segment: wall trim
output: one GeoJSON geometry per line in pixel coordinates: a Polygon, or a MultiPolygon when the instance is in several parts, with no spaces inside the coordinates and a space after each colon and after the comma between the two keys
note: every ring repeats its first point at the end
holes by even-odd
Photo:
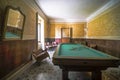
{"type": "Polygon", "coordinates": [[[119,4],[116,4],[120,2],[120,0],[112,0],[109,2],[101,8],[95,12],[86,19],[87,22],[91,21],[93,19],[105,11],[114,6],[117,6],[119,4]]]}
{"type": "Polygon", "coordinates": [[[120,36],[96,36],[94,37],[88,37],[85,39],[99,39],[112,40],[120,40],[120,36]]]}
{"type": "Polygon", "coordinates": [[[86,22],[52,22],[49,24],[86,24],[86,22]]]}
{"type": "Polygon", "coordinates": [[[68,22],[66,23],[75,22],[88,22],[84,19],[57,19],[55,20],[50,20],[50,23],[57,22],[68,22]]]}
{"type": "Polygon", "coordinates": [[[24,71],[30,67],[33,63],[34,63],[36,62],[32,60],[27,63],[20,66],[11,72],[0,80],[13,80],[19,76],[17,75],[19,75],[24,71]]]}
{"type": "MultiPolygon", "coordinates": [[[[70,39],[98,39],[111,40],[120,40],[120,36],[92,36],[90,37],[73,37],[70,39]]],[[[53,38],[45,38],[48,39],[60,39],[62,38],[55,37],[53,38]]]]}
{"type": "Polygon", "coordinates": [[[38,11],[38,12],[41,16],[41,17],[47,21],[48,21],[48,19],[46,15],[45,14],[38,5],[35,0],[23,0],[28,6],[36,12],[38,11]]]}

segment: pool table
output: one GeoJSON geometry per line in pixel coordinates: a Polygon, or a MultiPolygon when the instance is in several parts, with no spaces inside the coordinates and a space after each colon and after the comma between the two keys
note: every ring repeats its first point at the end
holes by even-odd
{"type": "Polygon", "coordinates": [[[92,80],[101,80],[101,71],[107,69],[109,67],[117,67],[120,63],[119,64],[120,60],[120,59],[116,57],[112,56],[100,51],[90,48],[84,45],[72,43],[63,43],[58,45],[55,52],[53,56],[53,62],[55,65],[59,65],[62,70],[62,76],[63,80],[69,80],[68,77],[68,72],[71,71],[81,71],[92,72],[91,79],[92,80]]]}

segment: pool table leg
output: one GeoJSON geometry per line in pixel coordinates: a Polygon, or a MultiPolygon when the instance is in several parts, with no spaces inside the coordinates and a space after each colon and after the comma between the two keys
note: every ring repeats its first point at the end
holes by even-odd
{"type": "Polygon", "coordinates": [[[68,77],[68,71],[66,70],[62,70],[62,80],[69,80],[68,77]]]}
{"type": "Polygon", "coordinates": [[[101,73],[102,75],[101,71],[93,71],[92,74],[92,80],[102,80],[102,78],[101,73]]]}

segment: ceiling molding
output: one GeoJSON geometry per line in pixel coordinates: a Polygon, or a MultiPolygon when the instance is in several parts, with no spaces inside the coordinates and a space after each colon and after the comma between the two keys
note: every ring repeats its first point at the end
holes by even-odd
{"type": "Polygon", "coordinates": [[[42,10],[37,4],[35,0],[23,0],[28,6],[36,12],[39,12],[37,13],[41,15],[40,16],[46,20],[48,20],[47,16],[45,14],[42,10]]]}
{"type": "Polygon", "coordinates": [[[50,20],[50,23],[55,22],[86,22],[86,20],[84,19],[56,19],[54,20],[50,20]]]}
{"type": "Polygon", "coordinates": [[[87,17],[97,10],[110,1],[112,0],[69,0],[69,4],[67,0],[59,0],[59,1],[56,1],[56,0],[35,0],[37,3],[40,6],[44,13],[47,15],[48,18],[49,18],[50,22],[53,22],[54,21],[54,22],[59,22],[59,21],[62,22],[60,21],[61,19],[63,19],[62,23],[64,21],[66,21],[69,22],[69,20],[64,20],[64,19],[73,19],[73,20],[70,20],[70,22],[72,21],[73,22],[77,21],[77,22],[82,22],[87,20],[81,20],[81,19],[86,19],[87,17]],[[60,19],[60,20],[56,20],[56,19],[60,19]],[[77,20],[74,20],[74,19],[77,19],[77,20]],[[80,20],[78,20],[79,18],[80,20]]]}
{"type": "Polygon", "coordinates": [[[86,19],[87,22],[91,21],[93,19],[106,10],[107,10],[112,7],[115,6],[116,6],[116,4],[120,2],[120,0],[112,0],[109,2],[104,6],[95,12],[86,19]]]}
{"type": "Polygon", "coordinates": [[[48,17],[46,15],[37,3],[37,1],[35,0],[34,1],[38,8],[37,11],[39,8],[40,14],[41,12],[43,16],[44,14],[44,17],[48,19],[48,17]]]}

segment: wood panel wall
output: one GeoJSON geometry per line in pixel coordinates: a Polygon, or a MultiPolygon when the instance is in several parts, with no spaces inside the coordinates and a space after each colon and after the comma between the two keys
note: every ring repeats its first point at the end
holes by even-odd
{"type": "MultiPolygon", "coordinates": [[[[74,43],[80,43],[78,44],[85,42],[87,42],[86,45],[91,45],[89,44],[97,45],[96,49],[106,53],[107,54],[109,54],[113,56],[118,57],[120,58],[120,40],[116,40],[104,39],[93,39],[79,38],[71,38],[73,44],[74,43]]],[[[47,37],[46,42],[51,42],[56,41],[57,43],[61,43],[61,38],[48,38],[47,37]]]]}
{"type": "Polygon", "coordinates": [[[75,43],[80,43],[84,41],[87,42],[87,46],[88,45],[92,44],[97,45],[97,50],[99,50],[105,52],[107,54],[114,55],[112,56],[119,57],[120,59],[120,40],[116,40],[102,39],[84,39],[86,38],[80,39],[81,38],[77,39],[72,39],[72,42],[75,43]]]}
{"type": "Polygon", "coordinates": [[[106,52],[106,54],[109,54],[120,58],[120,40],[110,40],[106,39],[108,40],[104,39],[86,39],[87,43],[90,44],[96,44],[97,45],[97,49],[101,51],[106,52]]]}
{"type": "Polygon", "coordinates": [[[22,65],[30,61],[31,59],[32,50],[36,48],[36,40],[13,40],[11,41],[1,41],[0,44],[0,78],[4,77],[6,75],[21,65],[22,65]]]}

